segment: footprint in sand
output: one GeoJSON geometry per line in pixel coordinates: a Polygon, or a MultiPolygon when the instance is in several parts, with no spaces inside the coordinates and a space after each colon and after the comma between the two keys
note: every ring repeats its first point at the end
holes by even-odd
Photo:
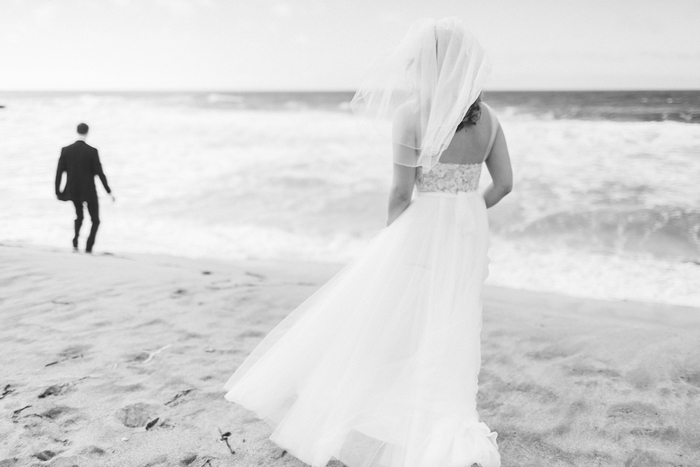
{"type": "MultiPolygon", "coordinates": [[[[44,412],[39,415],[41,418],[46,419],[58,424],[63,435],[72,432],[84,430],[84,423],[88,420],[84,413],[80,410],[72,407],[64,406],[56,406],[44,412]]],[[[55,441],[61,442],[61,440],[56,439],[55,441]]]]}
{"type": "Polygon", "coordinates": [[[681,434],[679,429],[672,426],[657,428],[635,428],[631,430],[631,434],[637,436],[644,438],[656,438],[662,441],[676,441],[681,438],[681,434]]]}
{"type": "Polygon", "coordinates": [[[66,406],[55,406],[40,414],[39,415],[40,417],[51,420],[56,420],[62,417],[63,415],[77,411],[74,408],[66,406]]]}
{"type": "Polygon", "coordinates": [[[67,347],[58,354],[60,358],[65,360],[70,359],[83,357],[91,347],[90,345],[75,345],[67,347]]]}
{"type": "Polygon", "coordinates": [[[508,387],[508,390],[521,393],[532,398],[538,398],[544,403],[556,401],[559,397],[557,393],[546,387],[532,382],[525,382],[523,383],[519,383],[508,387]]]}
{"type": "MultiPolygon", "coordinates": [[[[488,390],[483,393],[479,392],[481,398],[487,398],[487,393],[496,394],[501,394],[505,393],[518,394],[525,396],[529,399],[537,398],[544,403],[548,403],[559,399],[559,395],[551,389],[533,382],[522,382],[506,381],[487,370],[482,370],[479,379],[480,385],[484,386],[488,386],[488,390]]],[[[485,403],[488,400],[484,399],[485,403]]]]}
{"type": "Polygon", "coordinates": [[[88,446],[81,451],[81,454],[87,457],[96,458],[103,457],[107,455],[107,451],[97,446],[92,445],[88,446]]]}
{"type": "Polygon", "coordinates": [[[68,382],[63,384],[50,386],[44,390],[41,394],[38,395],[38,398],[45,398],[51,396],[56,396],[64,394],[69,391],[70,385],[68,382]]]}
{"type": "Polygon", "coordinates": [[[131,428],[144,427],[151,421],[158,418],[158,413],[159,407],[153,405],[142,403],[138,403],[134,404],[128,405],[118,410],[115,415],[118,420],[124,425],[131,428]]]}
{"type": "Polygon", "coordinates": [[[572,376],[587,377],[594,377],[617,378],[621,377],[621,373],[616,370],[600,366],[596,366],[589,362],[578,362],[570,366],[566,367],[567,372],[572,376]]]}
{"type": "Polygon", "coordinates": [[[535,360],[550,360],[569,357],[579,352],[583,346],[582,344],[553,344],[537,351],[527,353],[526,356],[535,360]]]}
{"type": "Polygon", "coordinates": [[[197,454],[193,452],[189,452],[184,454],[182,458],[180,460],[180,465],[185,466],[187,466],[193,463],[197,458],[197,454]]]}
{"type": "Polygon", "coordinates": [[[121,385],[109,383],[109,387],[111,392],[116,393],[125,393],[136,392],[141,391],[145,389],[144,385],[140,383],[121,385]]]}
{"type": "Polygon", "coordinates": [[[256,278],[260,280],[265,280],[266,278],[266,276],[262,274],[246,271],[245,274],[252,277],[256,278]]]}
{"type": "Polygon", "coordinates": [[[126,360],[131,363],[142,363],[148,359],[150,355],[148,352],[139,352],[137,353],[133,353],[125,355],[126,360]]]}
{"type": "Polygon", "coordinates": [[[181,288],[176,290],[171,294],[171,298],[176,299],[183,297],[188,294],[188,290],[184,289],[181,288]]]}
{"type": "Polygon", "coordinates": [[[660,418],[661,410],[652,404],[634,401],[632,402],[624,403],[612,405],[608,410],[607,417],[614,418],[626,419],[633,418],[651,419],[660,418]]]}
{"type": "Polygon", "coordinates": [[[33,456],[42,461],[48,461],[55,457],[56,453],[50,450],[45,450],[34,454],[33,456]]]}
{"type": "Polygon", "coordinates": [[[143,467],[152,467],[164,465],[169,462],[168,456],[166,454],[162,454],[152,459],[143,465],[143,467]]]}
{"type": "Polygon", "coordinates": [[[700,387],[700,371],[696,372],[686,372],[679,375],[679,378],[686,383],[693,386],[700,387]]]}
{"type": "Polygon", "coordinates": [[[626,373],[625,380],[632,385],[635,389],[642,390],[646,390],[651,389],[655,387],[656,383],[654,376],[646,368],[640,367],[630,371],[626,373]]]}
{"type": "Polygon", "coordinates": [[[238,335],[238,337],[243,338],[247,338],[251,337],[254,338],[261,337],[265,335],[265,333],[258,331],[253,330],[249,330],[242,333],[238,335]]]}

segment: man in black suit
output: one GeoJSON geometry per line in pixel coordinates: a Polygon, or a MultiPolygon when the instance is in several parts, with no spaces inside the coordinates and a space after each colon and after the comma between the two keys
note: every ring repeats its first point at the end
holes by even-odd
{"type": "Polygon", "coordinates": [[[83,220],[83,203],[87,202],[87,208],[90,215],[92,224],[85,251],[91,254],[97,231],[100,223],[98,199],[94,180],[95,174],[99,177],[107,193],[114,199],[101,165],[97,150],[84,142],[90,127],[84,123],[80,123],[77,128],[79,137],[76,142],[66,147],[62,148],[56,174],[55,187],[56,194],[59,200],[73,202],[76,212],[76,219],[74,224],[75,234],[73,240],[73,250],[78,251],[78,239],[83,220]],[[60,190],[63,172],[67,174],[65,187],[63,191],[60,190]]]}

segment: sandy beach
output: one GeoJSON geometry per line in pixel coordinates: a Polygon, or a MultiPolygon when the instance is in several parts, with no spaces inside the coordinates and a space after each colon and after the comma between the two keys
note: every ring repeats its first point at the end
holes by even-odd
{"type": "MultiPolygon", "coordinates": [[[[0,246],[0,365],[0,467],[27,466],[261,466],[304,465],[267,440],[268,427],[243,409],[224,400],[222,385],[240,363],[270,329],[339,270],[341,265],[274,262],[222,262],[162,256],[97,254],[92,256],[46,247],[0,246]]],[[[497,434],[504,466],[700,466],[700,309],[651,303],[600,301],[486,286],[484,298],[483,359],[478,403],[481,417],[497,434]]]]}

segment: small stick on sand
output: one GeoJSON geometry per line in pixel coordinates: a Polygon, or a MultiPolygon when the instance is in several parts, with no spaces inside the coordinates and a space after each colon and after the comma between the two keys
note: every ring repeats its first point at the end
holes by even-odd
{"type": "Polygon", "coordinates": [[[11,384],[7,384],[4,388],[2,394],[0,394],[0,399],[2,399],[8,395],[16,391],[13,389],[11,389],[11,384]]]}
{"type": "Polygon", "coordinates": [[[145,427],[145,428],[147,431],[151,429],[159,420],[159,417],[147,423],[147,424],[145,427]]]}
{"type": "Polygon", "coordinates": [[[62,361],[67,361],[65,360],[71,359],[82,358],[83,356],[83,354],[77,354],[79,355],[70,356],[58,361],[54,361],[49,363],[44,366],[46,367],[51,366],[59,363],[62,361]]]}
{"type": "Polygon", "coordinates": [[[235,455],[235,452],[230,445],[228,439],[231,435],[231,432],[227,432],[223,433],[217,426],[217,428],[221,436],[220,440],[225,442],[229,450],[232,455],[235,455]]]}
{"type": "Polygon", "coordinates": [[[17,420],[16,419],[22,411],[26,409],[31,407],[31,405],[28,405],[14,411],[12,417],[13,420],[17,420]]]}
{"type": "Polygon", "coordinates": [[[187,389],[177,393],[172,399],[165,403],[165,405],[169,405],[174,403],[176,401],[182,397],[190,393],[193,389],[187,389]]]}
{"type": "Polygon", "coordinates": [[[150,353],[147,359],[142,364],[146,364],[152,360],[154,356],[167,349],[171,347],[173,345],[169,344],[168,344],[150,353]]]}

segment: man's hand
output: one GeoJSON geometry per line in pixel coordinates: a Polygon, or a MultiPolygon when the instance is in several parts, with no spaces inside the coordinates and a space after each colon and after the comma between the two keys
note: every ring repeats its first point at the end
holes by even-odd
{"type": "Polygon", "coordinates": [[[108,195],[111,197],[113,204],[116,200],[115,196],[111,193],[108,195]]]}

